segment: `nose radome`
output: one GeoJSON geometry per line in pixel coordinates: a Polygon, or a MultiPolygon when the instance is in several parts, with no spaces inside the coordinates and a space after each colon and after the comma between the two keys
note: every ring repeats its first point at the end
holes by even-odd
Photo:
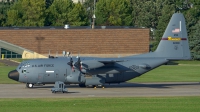
{"type": "Polygon", "coordinates": [[[12,70],[14,71],[10,71],[8,74],[8,76],[11,80],[12,79],[16,81],[19,81],[19,72],[16,70],[12,70]]]}

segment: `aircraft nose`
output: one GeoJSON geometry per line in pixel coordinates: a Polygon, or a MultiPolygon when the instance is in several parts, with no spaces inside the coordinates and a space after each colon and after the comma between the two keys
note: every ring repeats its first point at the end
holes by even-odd
{"type": "Polygon", "coordinates": [[[16,70],[12,70],[14,71],[10,71],[8,74],[8,76],[11,80],[12,79],[16,81],[19,81],[19,72],[16,70]]]}

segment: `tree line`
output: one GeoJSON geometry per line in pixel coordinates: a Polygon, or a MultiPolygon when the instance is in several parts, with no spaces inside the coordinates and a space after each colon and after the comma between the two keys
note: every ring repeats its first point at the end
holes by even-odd
{"type": "Polygon", "coordinates": [[[94,25],[101,26],[129,26],[150,28],[154,30],[151,32],[151,36],[154,37],[153,46],[152,50],[155,50],[172,15],[179,10],[183,13],[186,19],[187,26],[189,38],[190,48],[192,54],[192,58],[195,59],[200,60],[200,20],[200,0],[96,0],[95,7],[94,11],[94,0],[86,0],[85,4],[77,3],[73,3],[72,0],[2,0],[5,2],[0,2],[0,26],[4,26],[8,27],[13,26],[18,26],[22,27],[26,26],[63,26],[66,24],[73,26],[88,26],[92,24],[92,17],[95,12],[96,19],[94,25]]]}

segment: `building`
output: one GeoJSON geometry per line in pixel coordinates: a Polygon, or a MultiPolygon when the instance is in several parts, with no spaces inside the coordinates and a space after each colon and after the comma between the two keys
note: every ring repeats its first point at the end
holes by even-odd
{"type": "Polygon", "coordinates": [[[41,58],[49,56],[49,50],[52,55],[57,55],[62,56],[62,51],[67,51],[72,52],[73,55],[90,56],[111,57],[126,56],[136,54],[146,53],[149,52],[149,29],[145,28],[129,28],[125,27],[117,28],[118,27],[112,28],[106,27],[104,30],[100,27],[96,26],[95,29],[89,29],[88,27],[82,28],[71,28],[67,29],[61,28],[28,28],[30,27],[24,28],[4,28],[0,29],[0,45],[1,51],[0,55],[3,54],[5,58],[16,58],[21,56],[23,58],[41,58]]]}

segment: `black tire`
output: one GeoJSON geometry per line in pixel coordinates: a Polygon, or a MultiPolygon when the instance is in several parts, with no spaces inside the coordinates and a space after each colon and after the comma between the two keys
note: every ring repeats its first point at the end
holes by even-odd
{"type": "Polygon", "coordinates": [[[35,84],[30,83],[26,83],[26,87],[29,88],[33,88],[33,85],[35,84]],[[32,86],[29,85],[32,84],[32,86]]]}

